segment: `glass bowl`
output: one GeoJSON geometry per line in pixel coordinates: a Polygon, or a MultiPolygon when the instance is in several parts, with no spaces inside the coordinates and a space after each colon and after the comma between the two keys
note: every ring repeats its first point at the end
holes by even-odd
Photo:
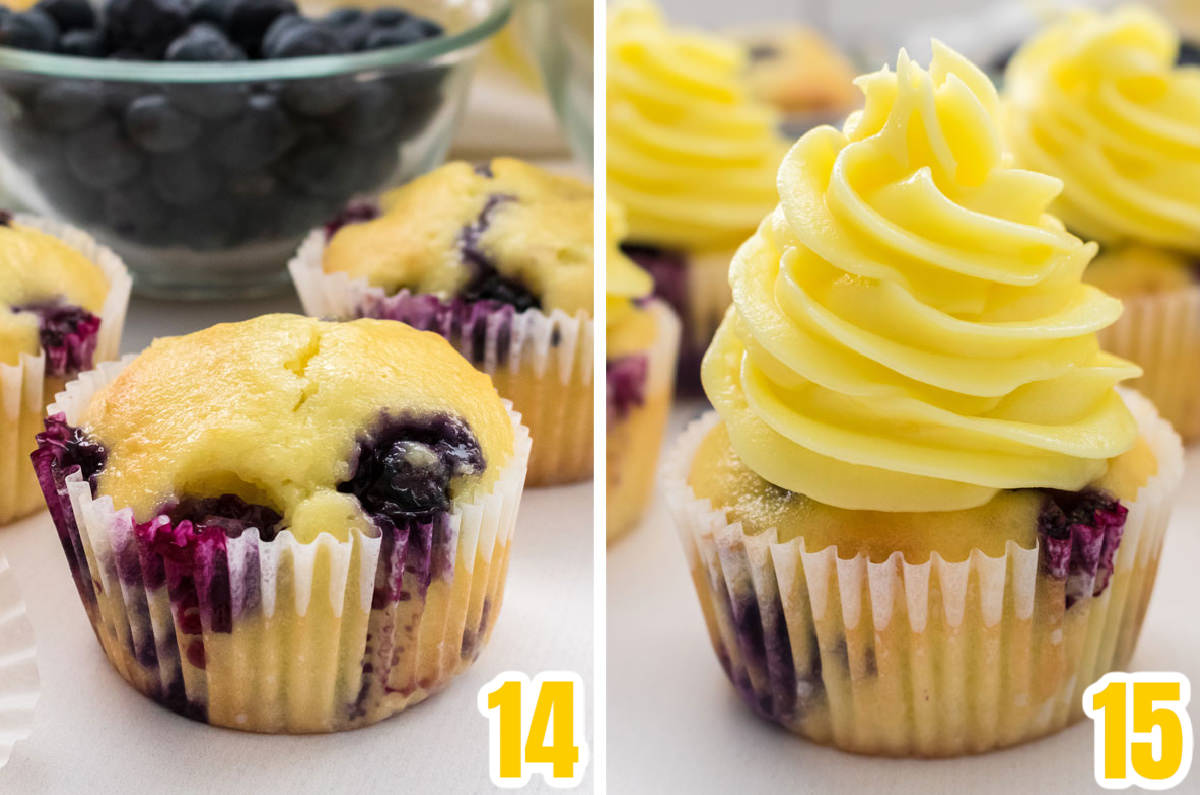
{"type": "Polygon", "coordinates": [[[0,47],[0,182],[11,197],[32,211],[82,227],[124,257],[140,294],[171,298],[251,297],[287,289],[286,262],[308,230],[337,214],[351,197],[404,181],[441,164],[459,120],[473,66],[484,41],[504,25],[511,11],[511,0],[407,0],[404,7],[443,23],[448,35],[410,45],[353,54],[232,63],[142,62],[72,57],[0,47]]]}
{"type": "Polygon", "coordinates": [[[527,38],[531,42],[547,93],[575,155],[590,165],[593,160],[593,88],[594,13],[592,0],[523,0],[520,6],[519,21],[527,38]]]}

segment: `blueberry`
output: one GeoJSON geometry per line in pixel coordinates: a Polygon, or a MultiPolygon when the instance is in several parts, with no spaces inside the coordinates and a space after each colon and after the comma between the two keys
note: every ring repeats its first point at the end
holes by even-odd
{"type": "Polygon", "coordinates": [[[364,45],[365,49],[370,50],[388,47],[401,46],[417,43],[427,38],[424,27],[419,20],[412,19],[392,27],[375,28],[367,34],[364,45]]]}
{"type": "Polygon", "coordinates": [[[369,18],[372,25],[376,27],[393,27],[414,18],[411,13],[403,9],[396,7],[384,7],[375,10],[370,13],[369,18]]]}
{"type": "Polygon", "coordinates": [[[192,25],[184,34],[170,43],[165,52],[165,58],[169,61],[232,61],[245,60],[247,56],[244,50],[232,43],[220,29],[209,23],[198,23],[192,25]]]}
{"type": "Polygon", "coordinates": [[[288,116],[279,106],[275,97],[269,94],[255,94],[251,98],[246,109],[241,115],[218,130],[210,142],[210,151],[213,159],[221,165],[231,170],[252,170],[260,168],[277,159],[295,142],[297,134],[288,116]]]}
{"type": "Polygon", "coordinates": [[[238,219],[234,208],[226,202],[206,202],[173,213],[166,230],[171,240],[197,250],[213,250],[226,247],[232,240],[238,219]]]}
{"type": "Polygon", "coordinates": [[[150,181],[156,194],[166,203],[178,207],[197,205],[214,197],[220,189],[222,181],[220,173],[194,152],[155,157],[151,163],[150,181]]]}
{"type": "Polygon", "coordinates": [[[83,57],[104,57],[108,54],[105,34],[101,30],[87,29],[70,30],[61,37],[58,48],[65,54],[83,57]]]}
{"type": "Polygon", "coordinates": [[[45,83],[35,96],[33,114],[38,123],[46,129],[67,132],[79,129],[90,123],[104,108],[103,94],[97,85],[79,81],[57,80],[45,83]]]}
{"type": "Polygon", "coordinates": [[[287,13],[275,18],[265,32],[260,43],[260,53],[271,50],[278,45],[278,41],[282,34],[293,26],[305,22],[304,18],[295,13],[287,13]]]}
{"type": "Polygon", "coordinates": [[[225,16],[225,30],[233,41],[253,56],[261,53],[261,45],[264,34],[277,17],[286,14],[295,14],[297,10],[296,4],[291,0],[230,0],[225,16]]]}
{"type": "Polygon", "coordinates": [[[340,491],[354,494],[366,512],[378,520],[386,520],[397,527],[413,518],[423,518],[450,508],[449,483],[453,478],[483,472],[485,463],[477,438],[463,420],[443,414],[428,417],[385,417],[372,435],[360,441],[356,454],[352,479],[337,485],[340,491]]]}
{"type": "Polygon", "coordinates": [[[372,26],[369,18],[364,11],[354,8],[341,8],[333,11],[321,18],[320,22],[324,26],[337,32],[341,37],[346,50],[352,51],[361,49],[372,26]]]}
{"type": "Polygon", "coordinates": [[[493,267],[482,267],[477,274],[459,293],[459,297],[467,301],[476,301],[489,300],[513,306],[519,313],[534,308],[541,308],[540,300],[519,281],[502,275],[493,267]]]}
{"type": "Polygon", "coordinates": [[[1195,64],[1200,63],[1200,46],[1195,41],[1183,40],[1180,45],[1176,63],[1180,65],[1195,64]]]}
{"type": "Polygon", "coordinates": [[[124,138],[116,121],[106,120],[69,135],[65,144],[66,158],[74,175],[83,183],[99,190],[114,188],[135,178],[142,169],[143,162],[134,145],[124,138]]]}
{"type": "Polygon", "coordinates": [[[346,48],[342,38],[337,32],[310,20],[300,19],[285,24],[282,30],[272,37],[264,39],[262,56],[269,59],[326,55],[344,52],[346,48]]]}
{"type": "Polygon", "coordinates": [[[53,17],[42,10],[36,8],[22,13],[12,13],[0,18],[0,45],[28,50],[51,52],[55,50],[59,34],[59,28],[53,17]]]}
{"type": "Polygon", "coordinates": [[[296,147],[283,162],[287,182],[306,194],[321,197],[344,199],[352,193],[359,179],[358,164],[349,157],[345,144],[317,141],[310,145],[296,147]]]}
{"type": "Polygon", "coordinates": [[[231,176],[225,181],[225,188],[230,196],[238,198],[264,198],[271,197],[277,189],[278,185],[275,177],[264,171],[238,173],[231,176]]]}
{"type": "Polygon", "coordinates": [[[57,23],[61,31],[94,28],[96,21],[95,11],[88,0],[40,0],[35,7],[49,14],[57,23]]]}
{"type": "Polygon", "coordinates": [[[169,43],[185,31],[188,25],[188,11],[185,0],[109,0],[106,11],[106,25],[110,43],[114,51],[136,53],[148,58],[156,59],[161,58],[169,43]]]}
{"type": "Polygon", "coordinates": [[[108,229],[117,235],[145,244],[152,244],[163,241],[163,227],[168,218],[168,212],[163,203],[141,184],[135,183],[120,190],[107,193],[104,198],[105,221],[108,229]]]}
{"type": "Polygon", "coordinates": [[[192,22],[207,22],[219,28],[224,26],[230,3],[230,0],[199,0],[190,7],[189,18],[192,22]]]}
{"type": "Polygon", "coordinates": [[[192,84],[180,83],[169,86],[166,93],[176,106],[197,117],[213,121],[229,119],[237,114],[246,107],[250,97],[249,85],[237,83],[192,84]]]}
{"type": "Polygon", "coordinates": [[[133,141],[148,152],[163,153],[181,150],[192,144],[202,132],[199,122],[177,108],[163,94],[146,94],[133,101],[125,111],[124,120],[126,132],[133,141]]]}
{"type": "Polygon", "coordinates": [[[349,104],[331,118],[331,127],[340,138],[354,144],[365,145],[376,143],[391,137],[398,124],[402,108],[396,97],[384,81],[375,80],[358,84],[349,104]]]}
{"type": "Polygon", "coordinates": [[[310,117],[323,117],[340,110],[352,99],[354,91],[353,83],[341,78],[334,77],[292,81],[285,84],[281,94],[281,98],[285,106],[298,115],[310,117]]]}

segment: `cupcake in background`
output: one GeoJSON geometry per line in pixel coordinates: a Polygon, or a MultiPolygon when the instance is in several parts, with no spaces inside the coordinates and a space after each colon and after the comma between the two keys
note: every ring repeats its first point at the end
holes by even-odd
{"type": "Polygon", "coordinates": [[[1075,10],[1028,41],[1014,55],[1005,77],[1005,133],[1018,165],[1061,178],[1065,186],[1052,208],[1074,233],[1098,241],[1102,248],[1084,278],[1123,300],[1126,313],[1100,336],[1103,346],[1141,365],[1145,375],[1133,385],[1150,397],[1186,440],[1200,438],[1200,70],[1175,66],[1180,40],[1163,20],[1145,8],[1126,7],[1110,12],[1075,10]]]}
{"type": "Polygon", "coordinates": [[[378,203],[354,203],[341,218],[307,237],[289,268],[307,315],[341,320],[368,317],[396,320],[444,335],[463,356],[490,375],[502,397],[512,401],[534,439],[527,484],[533,487],[589,479],[593,468],[593,194],[589,185],[514,159],[501,157],[477,166],[462,162],[449,163],[383,196],[378,203]]]}
{"type": "Polygon", "coordinates": [[[1046,209],[1062,186],[1056,178],[1014,168],[1000,144],[997,94],[984,73],[936,41],[928,72],[901,53],[896,65],[859,79],[867,101],[841,128],[819,127],[800,138],[779,169],[779,204],[736,255],[729,270],[734,301],[703,361],[704,388],[716,409],[690,426],[664,468],[663,487],[678,525],[715,652],[735,687],[754,710],[806,738],[855,752],[901,756],[943,756],[986,751],[1043,736],[1081,718],[1081,692],[1101,674],[1127,665],[1140,631],[1183,462],[1180,440],[1147,400],[1116,385],[1139,374],[1138,367],[1098,349],[1096,333],[1118,318],[1121,303],[1080,280],[1097,247],[1070,234],[1046,209]]]}
{"type": "Polygon", "coordinates": [[[29,460],[46,406],[67,381],[99,362],[114,359],[118,353],[131,286],[130,278],[119,257],[78,230],[55,222],[0,212],[0,526],[42,507],[41,493],[29,460]]]}
{"type": "Polygon", "coordinates": [[[387,321],[324,322],[294,315],[271,315],[156,341],[140,355],[83,375],[51,407],[33,459],[75,583],[100,645],[119,674],[141,692],[182,715],[228,728],[269,733],[330,732],[372,724],[434,694],[474,661],[487,640],[499,612],[529,446],[526,431],[490,383],[439,336],[387,321]]]}
{"type": "Polygon", "coordinates": [[[655,278],[655,294],[668,302],[681,316],[683,332],[678,386],[682,392],[697,391],[699,360],[729,302],[728,267],[733,251],[754,229],[773,204],[775,172],[786,147],[778,132],[778,113],[765,103],[753,98],[745,81],[746,51],[734,42],[711,35],[669,28],[661,12],[650,3],[633,0],[619,4],[609,13],[607,47],[607,193],[625,207],[630,230],[624,251],[655,278]]]}
{"type": "Polygon", "coordinates": [[[773,23],[731,30],[729,36],[744,46],[748,54],[746,81],[752,95],[776,107],[781,113],[785,130],[798,135],[816,124],[833,122],[844,118],[858,103],[860,96],[852,83],[856,75],[848,58],[833,44],[812,28],[786,23],[773,23]]]}
{"type": "Polygon", "coordinates": [[[620,207],[610,199],[607,206],[606,303],[606,351],[607,423],[606,427],[607,537],[610,541],[633,528],[644,512],[654,488],[658,458],[671,403],[679,341],[679,322],[673,311],[661,300],[652,298],[653,280],[622,253],[618,247],[625,234],[625,219],[620,207]]]}

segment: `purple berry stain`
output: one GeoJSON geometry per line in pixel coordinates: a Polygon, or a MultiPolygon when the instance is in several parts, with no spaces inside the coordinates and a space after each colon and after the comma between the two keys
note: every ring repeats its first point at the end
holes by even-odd
{"type": "Polygon", "coordinates": [[[1127,511],[1113,495],[1100,489],[1088,488],[1077,492],[1045,490],[1046,496],[1038,522],[1038,533],[1041,548],[1040,561],[1041,570],[1051,578],[1066,581],[1066,608],[1087,597],[1099,596],[1109,584],[1113,572],[1115,556],[1122,537],[1127,511]]]}
{"type": "Polygon", "coordinates": [[[39,319],[39,336],[41,345],[46,357],[46,374],[54,376],[63,376],[91,369],[101,323],[100,318],[80,307],[57,300],[14,307],[13,312],[29,312],[37,315],[39,319]]]}
{"type": "Polygon", "coordinates": [[[645,390],[648,373],[648,358],[643,355],[633,355],[606,361],[607,407],[607,416],[610,421],[623,419],[635,408],[644,404],[645,390]]]}

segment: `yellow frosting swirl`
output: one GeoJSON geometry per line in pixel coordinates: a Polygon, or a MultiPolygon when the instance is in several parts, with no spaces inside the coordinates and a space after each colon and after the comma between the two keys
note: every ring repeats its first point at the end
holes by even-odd
{"type": "Polygon", "coordinates": [[[1174,66],[1180,41],[1163,20],[1144,8],[1123,8],[1108,14],[1079,9],[1027,42],[1014,57],[1007,72],[1005,132],[1019,164],[1062,178],[1066,187],[1052,209],[1075,231],[1104,242],[1131,240],[1200,253],[1200,69],[1174,66]]]}
{"type": "Polygon", "coordinates": [[[743,82],[744,52],[736,44],[699,33],[668,30],[660,12],[648,2],[625,3],[612,11],[608,23],[607,62],[607,181],[609,194],[626,206],[633,241],[686,250],[730,249],[748,236],[774,203],[774,173],[786,147],[776,131],[776,112],[750,97],[743,82]]]}
{"type": "Polygon", "coordinates": [[[1098,350],[1095,332],[1118,319],[1120,303],[1079,280],[1097,245],[1080,241],[1044,210],[1062,187],[1053,177],[1013,168],[1000,147],[995,89],[982,72],[937,41],[928,73],[901,52],[895,73],[886,68],[856,81],[866,96],[865,108],[849,116],[842,130],[820,126],[802,137],[783,161],[778,176],[780,204],[735,255],[730,275],[734,302],[704,359],[704,388],[725,422],[738,457],[766,480],[832,506],[859,510],[904,511],[958,510],[985,504],[1001,489],[1032,487],[1078,489],[1105,473],[1109,459],[1132,447],[1136,424],[1113,387],[1140,372],[1137,367],[1098,350]]]}
{"type": "Polygon", "coordinates": [[[653,289],[653,282],[649,274],[639,267],[620,250],[620,244],[626,233],[626,221],[624,212],[620,205],[609,198],[606,209],[606,226],[607,250],[605,266],[606,270],[606,328],[611,329],[623,321],[634,311],[633,300],[647,297],[653,289]]]}

